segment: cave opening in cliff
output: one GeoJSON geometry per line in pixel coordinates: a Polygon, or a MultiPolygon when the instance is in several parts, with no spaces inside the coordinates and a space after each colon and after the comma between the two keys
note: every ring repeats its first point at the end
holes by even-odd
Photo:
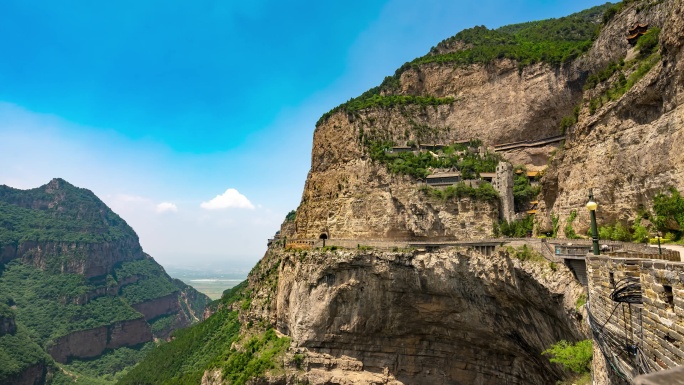
{"type": "Polygon", "coordinates": [[[327,233],[321,233],[319,237],[319,239],[323,241],[323,247],[325,247],[326,239],[327,241],[328,237],[327,233]]]}

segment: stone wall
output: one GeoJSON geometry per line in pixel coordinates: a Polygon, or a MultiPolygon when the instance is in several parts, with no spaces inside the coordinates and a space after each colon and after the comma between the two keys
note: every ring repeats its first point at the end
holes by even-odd
{"type": "Polygon", "coordinates": [[[511,222],[515,219],[515,215],[513,195],[513,168],[511,164],[507,162],[500,162],[496,169],[496,177],[493,182],[493,186],[499,194],[501,203],[500,208],[500,218],[506,220],[507,222],[511,222]]]}
{"type": "Polygon", "coordinates": [[[631,384],[637,375],[674,368],[684,363],[684,263],[658,260],[591,256],[586,258],[589,280],[589,318],[595,345],[594,374],[595,384],[631,384]]]}

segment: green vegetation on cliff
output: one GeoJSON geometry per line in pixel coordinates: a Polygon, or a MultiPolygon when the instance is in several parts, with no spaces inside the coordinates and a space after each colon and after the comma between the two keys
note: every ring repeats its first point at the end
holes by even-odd
{"type": "Polygon", "coordinates": [[[483,25],[464,30],[438,44],[429,54],[408,63],[398,70],[399,74],[409,68],[430,63],[464,65],[479,63],[489,63],[497,59],[508,58],[516,61],[522,66],[542,62],[554,65],[560,65],[577,57],[589,49],[599,30],[601,17],[610,4],[606,4],[588,9],[565,17],[504,26],[492,31],[483,25]],[[453,45],[458,42],[464,44],[463,48],[454,50],[453,45]]]}
{"type": "Polygon", "coordinates": [[[217,310],[215,314],[197,325],[174,332],[172,341],[163,344],[153,351],[131,371],[120,380],[119,385],[136,384],[199,384],[206,370],[217,369],[222,370],[223,378],[229,380],[232,385],[245,384],[248,379],[262,375],[268,370],[283,366],[278,363],[278,358],[289,345],[289,338],[278,338],[272,329],[253,333],[248,330],[249,337],[241,337],[241,325],[236,312],[230,309],[233,302],[244,298],[246,282],[226,291],[222,299],[215,302],[217,310]]]}
{"type": "Polygon", "coordinates": [[[10,296],[16,304],[16,319],[28,329],[27,333],[44,347],[50,341],[75,331],[89,329],[117,322],[139,318],[143,316],[118,297],[100,297],[81,305],[75,303],[77,298],[91,289],[83,276],[75,274],[50,274],[31,266],[22,264],[18,261],[12,261],[6,265],[0,277],[0,293],[10,296]]]}
{"type": "Polygon", "coordinates": [[[660,32],[660,28],[651,28],[642,36],[638,40],[636,46],[639,52],[637,57],[629,61],[620,60],[609,64],[606,68],[589,76],[584,87],[586,91],[597,87],[609,81],[611,81],[604,89],[602,93],[590,99],[588,105],[589,109],[589,113],[593,115],[596,111],[606,103],[618,99],[628,91],[652,69],[656,64],[660,62],[661,57],[658,51],[659,47],[658,41],[660,32]]]}
{"type": "Polygon", "coordinates": [[[658,230],[663,234],[668,233],[673,234],[674,240],[679,240],[682,236],[684,232],[684,198],[676,188],[672,187],[667,192],[663,192],[656,195],[653,200],[653,210],[655,214],[653,220],[658,230]]]}
{"type": "Polygon", "coordinates": [[[441,42],[426,55],[406,63],[396,70],[394,76],[387,76],[379,86],[373,88],[325,113],[317,122],[316,127],[327,120],[331,115],[340,111],[350,113],[374,107],[387,108],[399,105],[417,105],[424,106],[454,103],[454,99],[429,96],[399,95],[394,94],[400,87],[400,75],[410,69],[433,63],[444,65],[456,65],[485,64],[503,58],[515,60],[520,68],[535,63],[542,62],[557,66],[572,60],[587,51],[598,34],[603,14],[612,5],[608,3],[564,17],[510,25],[491,30],[482,25],[464,30],[441,42]],[[458,41],[462,47],[454,47],[458,41]]]}
{"type": "Polygon", "coordinates": [[[482,201],[495,202],[500,198],[498,192],[494,189],[490,183],[482,183],[477,187],[472,187],[463,182],[459,182],[444,189],[433,188],[428,186],[422,186],[421,191],[431,197],[445,201],[454,198],[463,198],[467,197],[473,199],[482,201]]]}
{"type": "Polygon", "coordinates": [[[390,151],[395,144],[391,142],[377,142],[368,140],[363,143],[367,149],[372,160],[377,161],[387,166],[391,173],[409,175],[415,178],[423,179],[430,174],[429,168],[457,168],[465,179],[476,179],[480,173],[489,172],[494,172],[501,158],[498,154],[488,152],[483,157],[475,151],[469,151],[468,148],[481,145],[480,141],[473,141],[468,144],[455,144],[436,151],[404,152],[394,153],[390,151]]]}
{"type": "Polygon", "coordinates": [[[508,237],[512,237],[521,238],[525,237],[532,232],[534,224],[534,215],[528,215],[523,218],[509,222],[505,220],[501,220],[498,225],[498,227],[495,227],[495,236],[502,235],[508,237]]]}
{"type": "Polygon", "coordinates": [[[588,373],[590,370],[593,350],[592,347],[592,340],[583,340],[573,344],[563,340],[555,344],[554,344],[548,349],[542,352],[542,354],[550,356],[550,361],[554,363],[559,363],[567,370],[571,371],[578,374],[588,373]]]}
{"type": "Polygon", "coordinates": [[[61,179],[55,179],[47,185],[28,190],[19,190],[0,184],[0,245],[15,244],[27,241],[50,241],[91,243],[113,241],[128,237],[138,238],[132,229],[89,190],[78,188],[61,179]]]}
{"type": "MultiPolygon", "coordinates": [[[[89,384],[98,385],[113,384],[125,375],[129,370],[146,356],[156,346],[154,342],[149,342],[133,348],[124,347],[107,352],[101,356],[94,359],[82,360],[75,359],[67,364],[58,364],[58,367],[78,378],[77,384],[89,384]]],[[[62,380],[55,381],[50,385],[69,384],[74,383],[73,378],[66,376],[62,380]]]]}
{"type": "Polygon", "coordinates": [[[174,284],[172,280],[167,276],[162,267],[151,259],[143,259],[129,262],[124,262],[121,266],[116,268],[115,271],[117,281],[121,281],[127,278],[134,276],[140,278],[137,282],[124,286],[121,291],[123,297],[131,305],[140,303],[165,296],[173,293],[179,291],[178,287],[174,284]]]}
{"type": "Polygon", "coordinates": [[[446,104],[450,104],[454,102],[454,98],[450,97],[442,98],[431,96],[397,95],[381,95],[379,87],[375,87],[356,98],[353,98],[346,102],[334,108],[322,116],[315,125],[317,126],[326,121],[335,113],[341,111],[352,114],[362,110],[373,108],[390,108],[400,106],[414,105],[423,107],[430,106],[436,106],[446,104]]]}
{"type": "Polygon", "coordinates": [[[7,334],[0,337],[0,383],[5,383],[5,380],[22,372],[29,367],[39,364],[46,364],[52,361],[50,357],[45,353],[41,347],[32,340],[30,334],[23,326],[19,325],[15,334],[7,334]]]}
{"type": "Polygon", "coordinates": [[[540,186],[532,186],[527,175],[527,169],[523,166],[517,166],[514,170],[515,174],[513,188],[513,193],[515,212],[522,212],[527,210],[531,202],[536,199],[540,192],[541,188],[540,186]]]}

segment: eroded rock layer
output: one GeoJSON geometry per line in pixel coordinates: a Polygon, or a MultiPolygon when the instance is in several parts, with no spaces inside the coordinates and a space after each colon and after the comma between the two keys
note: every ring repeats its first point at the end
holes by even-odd
{"type": "Polygon", "coordinates": [[[299,252],[269,251],[250,277],[254,293],[248,318],[271,320],[282,334],[291,336],[298,351],[306,355],[306,373],[300,376],[313,384],[549,384],[562,377],[562,372],[541,355],[541,351],[559,339],[576,340],[583,336],[578,313],[574,310],[574,302],[582,290],[568,270],[544,260],[523,262],[503,252],[490,257],[455,249],[431,252],[393,252],[371,251],[299,252]],[[263,279],[277,282],[277,286],[263,284],[263,279]]]}

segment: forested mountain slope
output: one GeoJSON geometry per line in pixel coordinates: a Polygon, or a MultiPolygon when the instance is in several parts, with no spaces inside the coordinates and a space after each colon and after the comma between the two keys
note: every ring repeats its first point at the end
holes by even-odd
{"type": "Polygon", "coordinates": [[[154,338],[167,338],[172,331],[201,320],[209,299],[183,283],[168,276],[162,267],[143,251],[132,228],[88,190],[76,187],[61,179],[54,179],[49,183],[36,189],[20,190],[0,185],[0,325],[6,325],[0,332],[0,352],[5,356],[0,361],[0,382],[9,384],[34,383],[60,383],[113,380],[116,373],[132,365],[145,354],[154,338]]]}

